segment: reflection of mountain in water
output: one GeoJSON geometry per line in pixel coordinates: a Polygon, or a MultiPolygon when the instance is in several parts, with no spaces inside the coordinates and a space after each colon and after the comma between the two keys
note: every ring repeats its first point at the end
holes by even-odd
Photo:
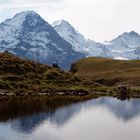
{"type": "Polygon", "coordinates": [[[138,99],[125,100],[125,101],[118,100],[114,98],[100,98],[95,101],[96,103],[96,105],[101,105],[106,107],[118,118],[124,119],[122,120],[124,121],[130,121],[128,120],[132,119],[140,114],[140,100],[138,99]]]}
{"type": "Polygon", "coordinates": [[[44,121],[42,120],[46,120],[48,115],[49,117],[50,115],[50,113],[40,113],[42,114],[33,115],[29,117],[22,117],[13,121],[12,122],[11,124],[12,128],[17,129],[20,131],[27,132],[27,133],[32,132],[34,128],[35,128],[40,124],[44,121]]]}
{"type": "Polygon", "coordinates": [[[39,125],[45,121],[47,121],[58,126],[62,126],[66,123],[73,117],[77,114],[84,108],[86,108],[86,110],[93,108],[100,107],[104,107],[106,108],[118,118],[120,118],[124,121],[128,121],[133,118],[139,115],[140,113],[140,100],[136,99],[133,99],[129,101],[121,101],[114,98],[98,98],[100,99],[93,100],[87,101],[89,102],[79,103],[75,104],[64,107],[58,109],[53,112],[47,112],[35,115],[28,117],[22,117],[13,121],[12,120],[11,126],[12,128],[17,129],[26,133],[27,132],[31,132],[39,125]]]}
{"type": "Polygon", "coordinates": [[[76,104],[75,104],[64,107],[54,110],[56,111],[50,112],[40,113],[40,114],[29,116],[31,117],[21,117],[17,119],[12,121],[11,126],[12,128],[17,129],[20,131],[20,130],[24,132],[32,132],[34,128],[35,128],[44,121],[48,121],[53,124],[57,125],[59,127],[63,125],[69,121],[73,116],[79,112],[80,112],[80,111],[85,104],[86,103],[78,103],[76,104]]]}

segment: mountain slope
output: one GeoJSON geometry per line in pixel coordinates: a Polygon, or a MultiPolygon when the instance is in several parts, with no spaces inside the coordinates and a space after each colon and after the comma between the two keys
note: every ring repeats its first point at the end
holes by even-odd
{"type": "Polygon", "coordinates": [[[91,40],[87,40],[84,36],[76,31],[73,26],[68,23],[68,22],[64,20],[60,20],[53,23],[52,25],[59,35],[70,43],[72,44],[73,48],[75,51],[84,53],[88,57],[92,56],[101,57],[105,57],[119,59],[140,59],[140,35],[137,33],[133,31],[124,33],[111,41],[102,43],[99,43],[91,40]]]}
{"type": "Polygon", "coordinates": [[[128,60],[130,61],[124,60],[117,60],[101,58],[94,58],[93,57],[89,58],[83,59],[73,64],[71,68],[71,71],[75,73],[75,75],[83,79],[91,82],[92,81],[97,82],[101,84],[110,85],[119,84],[121,83],[133,85],[140,86],[140,60],[128,60]]]}
{"type": "Polygon", "coordinates": [[[109,42],[109,46],[108,47],[110,51],[112,54],[111,56],[112,58],[117,57],[121,57],[131,59],[140,59],[140,35],[137,33],[133,31],[129,32],[126,32],[122,34],[116,38],[109,42]]]}
{"type": "Polygon", "coordinates": [[[116,38],[111,41],[111,43],[115,44],[116,45],[129,47],[133,47],[134,48],[139,47],[140,43],[140,35],[134,31],[130,31],[132,32],[127,32],[129,33],[126,32],[116,38]]]}
{"type": "Polygon", "coordinates": [[[55,21],[52,25],[59,35],[71,44],[72,44],[73,49],[78,52],[84,53],[87,57],[92,56],[96,56],[107,57],[107,52],[109,52],[109,51],[106,47],[106,46],[100,43],[95,42],[91,40],[88,40],[81,34],[76,30],[74,28],[71,24],[64,20],[58,20],[60,21],[55,21]]]}
{"type": "Polygon", "coordinates": [[[59,83],[59,86],[55,81],[67,80],[69,79],[71,75],[59,69],[45,65],[41,64],[31,61],[20,58],[8,52],[3,52],[5,53],[0,53],[0,90],[16,93],[20,92],[20,93],[24,92],[25,93],[29,93],[38,94],[36,93],[51,91],[56,90],[57,86],[60,88],[61,87],[59,83]]]}
{"type": "Polygon", "coordinates": [[[70,66],[72,62],[81,58],[85,57],[85,55],[79,52],[75,52],[72,48],[72,45],[60,37],[51,25],[50,25],[36,13],[33,11],[26,11],[20,13],[16,15],[11,19],[7,19],[7,20],[0,24],[0,51],[8,51],[18,56],[19,56],[40,62],[45,64],[52,65],[53,62],[57,63],[64,69],[69,69],[70,66]]]}

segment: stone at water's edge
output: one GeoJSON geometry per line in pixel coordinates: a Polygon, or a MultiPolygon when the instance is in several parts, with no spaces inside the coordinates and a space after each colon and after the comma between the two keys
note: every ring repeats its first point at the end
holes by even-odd
{"type": "Polygon", "coordinates": [[[126,99],[130,98],[129,95],[130,90],[130,86],[128,85],[119,85],[118,88],[119,93],[118,98],[122,100],[126,100],[126,99]]]}

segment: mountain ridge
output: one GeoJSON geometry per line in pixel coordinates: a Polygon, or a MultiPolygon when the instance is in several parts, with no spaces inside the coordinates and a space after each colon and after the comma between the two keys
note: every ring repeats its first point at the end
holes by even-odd
{"type": "Polygon", "coordinates": [[[101,45],[99,45],[101,44],[92,40],[87,39],[75,29],[74,28],[70,23],[64,20],[58,20],[60,21],[55,21],[52,25],[59,35],[67,41],[72,44],[74,50],[78,52],[84,53],[87,57],[92,56],[97,56],[94,54],[97,54],[99,56],[106,56],[103,50],[101,45]]]}
{"type": "Polygon", "coordinates": [[[140,45],[140,35],[134,31],[127,32],[123,33],[114,39],[110,41],[107,41],[102,43],[93,41],[94,40],[87,39],[75,29],[74,28],[73,26],[66,21],[64,22],[67,23],[67,26],[60,21],[65,21],[63,20],[59,21],[53,23],[59,23],[57,24],[52,24],[54,28],[62,38],[63,38],[73,45],[73,49],[74,49],[77,51],[85,53],[87,57],[92,57],[90,56],[98,57],[102,57],[113,58],[117,59],[117,58],[131,59],[140,59],[140,53],[139,49],[140,45]],[[78,50],[77,47],[78,47],[80,48],[78,50]],[[74,34],[73,32],[74,30],[74,34]],[[82,46],[80,47],[78,46],[82,46]]]}
{"type": "Polygon", "coordinates": [[[73,61],[83,58],[85,55],[79,52],[75,52],[72,48],[72,45],[59,36],[58,34],[49,23],[42,19],[40,15],[39,16],[36,12],[30,11],[26,11],[20,13],[16,15],[12,18],[5,21],[1,24],[0,25],[0,51],[8,51],[18,56],[29,59],[46,64],[51,65],[55,62],[62,68],[65,69],[69,69],[70,66],[73,61]],[[13,24],[16,23],[15,25],[13,24]]]}

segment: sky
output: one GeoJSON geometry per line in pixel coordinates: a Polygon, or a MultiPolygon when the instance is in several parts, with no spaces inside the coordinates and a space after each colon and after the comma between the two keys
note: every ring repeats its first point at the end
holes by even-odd
{"type": "Polygon", "coordinates": [[[33,10],[36,12],[51,24],[52,22],[57,20],[64,19],[68,21],[71,24],[82,34],[87,38],[96,41],[107,41],[111,40],[115,38],[119,35],[124,32],[135,31],[139,33],[140,33],[140,0],[0,0],[0,22],[4,21],[5,19],[13,17],[16,13],[27,10],[33,10]]]}

